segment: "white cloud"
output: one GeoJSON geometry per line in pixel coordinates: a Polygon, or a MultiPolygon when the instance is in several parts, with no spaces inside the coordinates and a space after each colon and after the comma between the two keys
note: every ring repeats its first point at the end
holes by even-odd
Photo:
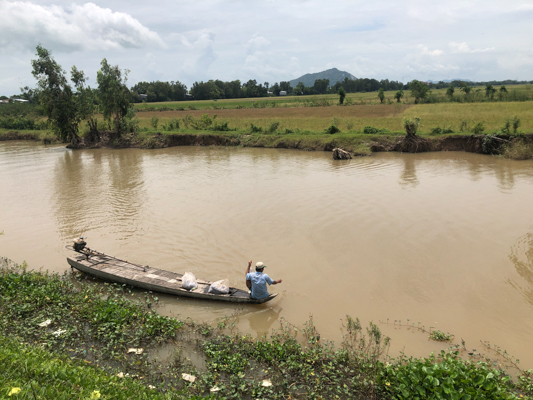
{"type": "Polygon", "coordinates": [[[483,52],[494,51],[495,49],[494,47],[482,49],[471,49],[467,43],[465,42],[460,43],[454,42],[450,42],[449,45],[452,50],[453,53],[479,53],[483,52]]]}
{"type": "Polygon", "coordinates": [[[433,50],[429,50],[428,47],[420,44],[420,45],[416,46],[420,49],[422,55],[438,56],[443,54],[445,53],[441,50],[437,49],[433,50]]]}
{"type": "Polygon", "coordinates": [[[257,34],[254,34],[252,38],[247,41],[246,46],[247,50],[247,54],[253,54],[261,49],[268,47],[270,44],[270,42],[262,36],[261,36],[256,33],[257,34]]]}
{"type": "Polygon", "coordinates": [[[50,47],[55,50],[70,51],[105,51],[132,48],[151,47],[165,47],[164,43],[158,34],[147,28],[129,14],[113,11],[107,8],[102,8],[92,3],[87,3],[83,5],[72,5],[69,9],[54,5],[43,6],[27,2],[11,2],[4,0],[0,0],[0,48],[19,47],[33,50],[39,42],[45,47],[50,47]]]}

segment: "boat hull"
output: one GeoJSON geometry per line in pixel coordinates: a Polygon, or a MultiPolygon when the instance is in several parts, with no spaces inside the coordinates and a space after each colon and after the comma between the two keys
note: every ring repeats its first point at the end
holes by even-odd
{"type": "Polygon", "coordinates": [[[236,303],[261,304],[271,300],[278,295],[273,293],[267,298],[258,300],[251,298],[248,291],[234,288],[230,288],[230,294],[220,294],[208,293],[211,282],[198,280],[198,288],[191,291],[181,287],[181,274],[135,264],[101,253],[90,250],[67,258],[70,266],[86,274],[94,276],[104,280],[128,285],[146,290],[164,293],[183,297],[236,303]]]}

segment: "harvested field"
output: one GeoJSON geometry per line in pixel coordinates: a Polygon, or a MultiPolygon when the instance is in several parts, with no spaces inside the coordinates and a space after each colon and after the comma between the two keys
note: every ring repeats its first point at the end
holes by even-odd
{"type": "Polygon", "coordinates": [[[397,116],[404,112],[413,105],[396,104],[391,105],[364,105],[342,106],[318,107],[297,107],[261,108],[206,110],[164,111],[160,112],[156,111],[144,112],[137,115],[141,119],[159,117],[163,119],[168,118],[181,118],[186,115],[190,115],[194,117],[200,117],[206,113],[211,117],[216,114],[218,118],[260,119],[269,118],[278,118],[282,119],[295,118],[331,118],[335,117],[344,118],[383,118],[397,116]]]}
{"type": "Polygon", "coordinates": [[[252,124],[267,132],[273,124],[279,123],[276,130],[282,132],[287,129],[319,133],[334,123],[343,132],[362,132],[367,125],[380,129],[384,128],[392,132],[403,132],[403,118],[417,116],[421,118],[420,132],[430,133],[434,127],[449,127],[455,132],[470,133],[475,125],[480,122],[484,124],[485,133],[494,133],[501,129],[507,119],[517,116],[521,121],[520,130],[527,133],[533,131],[533,110],[530,102],[486,102],[484,103],[443,103],[415,105],[411,104],[387,104],[314,107],[280,107],[204,110],[145,111],[137,114],[142,126],[151,131],[151,118],[159,118],[159,127],[174,119],[181,119],[188,115],[199,119],[204,113],[212,117],[216,114],[218,123],[228,123],[230,129],[249,130],[252,124]]]}

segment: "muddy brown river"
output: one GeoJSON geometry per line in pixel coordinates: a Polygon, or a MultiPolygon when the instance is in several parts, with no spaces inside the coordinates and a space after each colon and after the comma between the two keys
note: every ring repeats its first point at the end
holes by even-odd
{"type": "Polygon", "coordinates": [[[496,157],[458,152],[411,154],[386,153],[345,161],[332,161],[330,153],[267,149],[178,147],[158,150],[125,149],[72,151],[62,147],[18,142],[0,142],[0,233],[0,255],[21,263],[25,260],[31,268],[62,272],[68,269],[66,245],[76,236],[86,236],[90,247],[135,262],[178,272],[192,271],[198,278],[212,280],[229,278],[231,285],[244,288],[244,273],[249,259],[265,262],[269,276],[284,282],[270,288],[281,296],[266,304],[241,308],[213,302],[189,300],[162,295],[159,310],[162,314],[210,322],[239,311],[238,325],[243,332],[259,335],[277,328],[281,318],[301,327],[311,315],[323,337],[340,343],[342,319],[347,315],[360,318],[364,325],[373,320],[392,339],[390,355],[403,351],[412,356],[424,356],[449,346],[428,339],[423,332],[393,325],[394,319],[422,325],[455,334],[454,344],[465,340],[467,347],[483,351],[480,340],[499,345],[521,361],[521,367],[533,368],[533,349],[531,335],[533,328],[533,161],[510,161],[496,157]]]}

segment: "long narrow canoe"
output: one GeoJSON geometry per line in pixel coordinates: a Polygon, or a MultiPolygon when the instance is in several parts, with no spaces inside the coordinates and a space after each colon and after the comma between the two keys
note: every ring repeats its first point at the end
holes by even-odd
{"type": "MultiPolygon", "coordinates": [[[[198,288],[192,290],[182,289],[182,274],[140,265],[128,262],[109,255],[86,248],[67,258],[68,263],[74,268],[86,274],[92,275],[104,280],[129,285],[143,289],[179,296],[194,298],[239,303],[260,304],[272,300],[278,294],[272,294],[266,298],[258,300],[251,298],[248,291],[230,287],[230,294],[221,294],[207,293],[212,282],[197,280],[198,288]]],[[[66,247],[73,250],[71,246],[66,247]]]]}

